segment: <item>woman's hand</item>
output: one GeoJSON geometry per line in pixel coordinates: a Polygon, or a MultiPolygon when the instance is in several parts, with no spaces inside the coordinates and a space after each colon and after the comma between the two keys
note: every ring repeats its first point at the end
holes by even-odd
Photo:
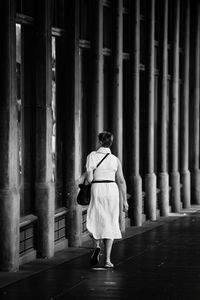
{"type": "Polygon", "coordinates": [[[126,212],[128,211],[129,206],[127,201],[125,201],[123,205],[123,211],[126,212]]]}

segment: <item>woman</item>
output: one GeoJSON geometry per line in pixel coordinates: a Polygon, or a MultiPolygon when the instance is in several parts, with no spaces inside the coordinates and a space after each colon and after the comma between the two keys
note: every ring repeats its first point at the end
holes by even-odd
{"type": "Polygon", "coordinates": [[[86,225],[95,242],[95,249],[91,257],[91,264],[94,265],[98,263],[101,249],[100,244],[102,239],[104,243],[105,255],[105,267],[109,268],[114,266],[110,259],[113,242],[114,239],[118,239],[122,238],[119,226],[119,206],[120,208],[119,199],[123,201],[124,211],[128,211],[128,205],[126,195],[126,185],[123,174],[121,164],[118,158],[112,154],[110,148],[113,141],[113,137],[112,133],[104,131],[98,135],[100,147],[97,151],[93,151],[88,155],[86,165],[87,173],[87,180],[92,183],[91,194],[91,200],[88,208],[86,225]],[[101,162],[97,168],[97,166],[100,161],[101,162]]]}

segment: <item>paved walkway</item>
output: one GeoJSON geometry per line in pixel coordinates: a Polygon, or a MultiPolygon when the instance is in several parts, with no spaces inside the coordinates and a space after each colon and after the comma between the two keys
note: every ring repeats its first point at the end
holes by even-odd
{"type": "Polygon", "coordinates": [[[200,207],[193,207],[193,210],[185,211],[181,214],[172,214],[167,218],[161,218],[156,222],[147,222],[140,228],[130,228],[127,232],[123,240],[114,244],[112,256],[115,269],[104,269],[101,263],[96,268],[92,268],[89,263],[91,253],[91,249],[68,249],[57,254],[56,257],[50,260],[37,260],[29,264],[23,265],[18,273],[0,273],[0,299],[16,300],[49,299],[69,300],[84,299],[114,299],[118,300],[125,299],[142,299],[193,300],[200,299],[200,207]]]}

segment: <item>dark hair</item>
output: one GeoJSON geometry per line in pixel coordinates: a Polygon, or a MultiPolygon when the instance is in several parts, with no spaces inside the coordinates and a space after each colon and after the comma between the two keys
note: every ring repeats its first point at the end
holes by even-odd
{"type": "Polygon", "coordinates": [[[112,145],[113,139],[113,134],[109,132],[105,131],[100,133],[99,132],[98,139],[99,137],[99,141],[103,148],[104,147],[110,147],[112,145]]]}

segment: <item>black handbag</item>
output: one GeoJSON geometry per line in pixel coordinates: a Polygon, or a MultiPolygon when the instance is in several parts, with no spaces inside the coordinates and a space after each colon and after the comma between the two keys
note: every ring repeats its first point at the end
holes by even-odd
{"type": "Polygon", "coordinates": [[[79,192],[77,196],[77,203],[80,205],[84,205],[82,206],[89,205],[90,201],[91,191],[91,183],[87,184],[85,184],[85,180],[86,182],[85,178],[84,181],[82,184],[79,184],[79,188],[80,188],[79,192]]]}
{"type": "MultiPolygon", "coordinates": [[[[85,178],[82,184],[79,184],[79,189],[80,189],[77,196],[77,203],[80,205],[84,206],[89,205],[90,201],[91,193],[91,183],[87,184],[86,185],[86,180],[85,178]]],[[[109,154],[108,152],[98,164],[96,167],[97,168],[109,154]]],[[[94,172],[96,170],[95,168],[94,172]]]]}

